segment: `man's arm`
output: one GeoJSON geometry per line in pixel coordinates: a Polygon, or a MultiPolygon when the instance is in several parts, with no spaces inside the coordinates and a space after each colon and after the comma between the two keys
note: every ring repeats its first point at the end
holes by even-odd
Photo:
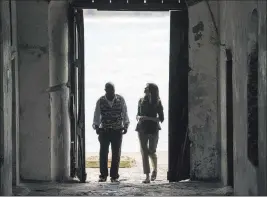
{"type": "Polygon", "coordinates": [[[122,114],[124,127],[126,127],[126,129],[127,129],[130,123],[128,115],[127,106],[125,101],[123,97],[121,97],[122,99],[122,114]]]}
{"type": "Polygon", "coordinates": [[[98,100],[96,104],[96,105],[94,113],[93,126],[94,129],[99,128],[101,122],[100,120],[101,116],[100,111],[100,100],[98,100]]]}
{"type": "Polygon", "coordinates": [[[141,98],[138,102],[138,106],[137,111],[136,120],[139,121],[141,114],[141,100],[142,102],[141,98]]]}

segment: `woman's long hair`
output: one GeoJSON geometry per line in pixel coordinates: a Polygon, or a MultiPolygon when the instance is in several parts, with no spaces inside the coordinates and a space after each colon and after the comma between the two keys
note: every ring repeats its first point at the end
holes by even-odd
{"type": "Polygon", "coordinates": [[[159,94],[159,89],[157,85],[153,83],[148,83],[148,87],[149,91],[151,94],[151,100],[152,104],[157,105],[160,99],[159,94]]]}

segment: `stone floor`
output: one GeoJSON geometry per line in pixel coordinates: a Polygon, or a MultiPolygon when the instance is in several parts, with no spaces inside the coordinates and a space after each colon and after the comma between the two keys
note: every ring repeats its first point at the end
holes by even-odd
{"type": "Polygon", "coordinates": [[[25,184],[21,187],[13,188],[14,195],[33,196],[61,196],[65,195],[70,196],[181,196],[193,196],[200,195],[215,196],[232,195],[232,189],[227,187],[220,187],[220,184],[216,183],[193,182],[171,183],[161,181],[149,184],[134,183],[125,181],[120,183],[99,183],[91,182],[80,184],[82,183],[66,183],[62,184],[48,183],[31,183],[25,184]]]}
{"type": "MultiPolygon", "coordinates": [[[[120,168],[119,172],[120,176],[120,180],[123,182],[130,182],[141,183],[144,177],[142,164],[141,153],[124,153],[121,155],[127,156],[134,159],[135,161],[135,166],[131,168],[120,168]]],[[[157,153],[158,157],[158,175],[157,177],[158,181],[163,181],[167,179],[168,159],[168,153],[166,152],[160,151],[157,153]]],[[[97,182],[99,175],[99,168],[88,168],[86,169],[87,173],[87,180],[91,182],[97,182]]],[[[91,156],[96,154],[96,153],[89,155],[89,153],[86,155],[91,156]]]]}
{"type": "Polygon", "coordinates": [[[184,181],[177,183],[169,183],[167,180],[167,159],[162,155],[159,156],[158,175],[157,180],[148,184],[142,184],[143,176],[141,158],[136,157],[136,166],[132,168],[122,168],[119,170],[120,176],[120,183],[111,183],[109,179],[106,183],[98,183],[99,169],[97,168],[87,168],[87,183],[80,183],[76,180],[69,183],[25,183],[20,186],[13,189],[14,195],[45,196],[61,196],[65,195],[70,196],[174,196],[209,195],[223,196],[224,195],[232,195],[232,188],[227,187],[223,187],[218,183],[210,183],[200,182],[184,181]]]}
{"type": "Polygon", "coordinates": [[[156,181],[149,184],[142,184],[142,180],[144,177],[141,169],[139,165],[134,168],[128,169],[120,169],[120,183],[111,183],[109,180],[105,183],[97,183],[99,173],[99,169],[87,169],[88,178],[86,183],[78,183],[78,181],[73,181],[69,183],[25,183],[20,186],[13,189],[14,195],[33,196],[61,196],[65,195],[70,196],[175,196],[210,195],[219,196],[228,195],[232,195],[232,189],[228,187],[223,187],[218,183],[197,182],[185,181],[177,183],[168,183],[166,176],[167,170],[166,166],[159,166],[158,178],[156,181]]]}
{"type": "MultiPolygon", "coordinates": [[[[139,165],[132,168],[121,168],[119,171],[120,177],[120,181],[123,182],[133,182],[137,183],[139,182],[141,183],[144,178],[144,176],[142,168],[139,165]]],[[[99,169],[97,168],[89,168],[85,171],[87,171],[87,181],[92,182],[96,182],[98,181],[99,173],[99,169]]],[[[159,165],[158,168],[157,182],[158,181],[166,181],[167,179],[167,166],[163,165],[159,165]]]]}

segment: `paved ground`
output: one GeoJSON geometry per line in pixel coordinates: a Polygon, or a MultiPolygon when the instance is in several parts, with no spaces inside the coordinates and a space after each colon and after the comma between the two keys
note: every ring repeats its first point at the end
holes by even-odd
{"type": "Polygon", "coordinates": [[[212,195],[216,196],[231,195],[231,189],[226,187],[222,188],[219,184],[215,183],[186,182],[182,183],[169,183],[159,181],[161,182],[157,182],[149,184],[145,184],[126,182],[122,182],[118,184],[110,183],[97,183],[93,182],[81,184],[82,183],[76,183],[54,184],[50,183],[36,184],[38,183],[25,184],[24,187],[14,188],[14,195],[45,196],[61,196],[65,195],[70,196],[180,196],[203,195],[212,196],[212,195]]]}
{"type": "Polygon", "coordinates": [[[218,183],[213,183],[197,182],[185,181],[177,183],[169,183],[166,179],[166,167],[160,167],[158,179],[156,181],[149,184],[142,184],[141,182],[143,178],[142,170],[138,167],[128,169],[120,169],[121,179],[120,177],[121,183],[112,183],[108,180],[106,183],[97,183],[98,175],[98,169],[87,169],[88,176],[87,183],[80,183],[73,181],[70,183],[28,183],[23,184],[19,187],[13,189],[14,195],[33,196],[61,196],[65,195],[70,196],[181,196],[191,196],[200,195],[215,196],[232,195],[232,189],[228,187],[223,187],[218,183]]]}
{"type": "MultiPolygon", "coordinates": [[[[136,162],[136,166],[132,168],[121,168],[119,171],[120,176],[120,180],[124,182],[128,182],[141,183],[144,178],[143,170],[142,165],[141,154],[139,153],[124,153],[121,155],[128,156],[134,158],[136,162]]],[[[159,152],[158,155],[158,178],[157,176],[158,181],[166,181],[167,177],[168,161],[167,156],[167,152],[159,152]]],[[[87,171],[87,180],[91,182],[96,182],[98,181],[99,173],[99,169],[97,168],[88,168],[87,171]]],[[[92,155],[86,154],[90,157],[92,155]]],[[[91,154],[94,155],[96,154],[91,154]]]]}
{"type": "MultiPolygon", "coordinates": [[[[185,181],[177,183],[168,183],[167,179],[167,164],[165,156],[160,154],[159,155],[159,162],[158,177],[156,181],[149,184],[143,184],[141,183],[144,177],[142,170],[142,166],[140,158],[136,157],[137,161],[137,165],[133,168],[128,168],[120,169],[120,183],[111,183],[109,180],[105,183],[98,183],[99,169],[95,168],[87,169],[87,183],[78,183],[77,181],[73,181],[70,183],[28,183],[23,184],[19,187],[14,188],[13,191],[14,195],[45,196],[61,196],[65,195],[70,196],[175,196],[208,195],[214,195],[219,196],[232,194],[232,189],[228,187],[223,187],[218,183],[210,183],[185,181]]],[[[137,157],[140,154],[136,154],[137,157]]]]}

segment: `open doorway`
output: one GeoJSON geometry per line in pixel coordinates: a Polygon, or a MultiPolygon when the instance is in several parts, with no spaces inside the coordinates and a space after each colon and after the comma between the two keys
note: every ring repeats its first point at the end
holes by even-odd
{"type": "MultiPolygon", "coordinates": [[[[180,3],[180,1],[175,2],[166,0],[166,1],[145,2],[140,1],[136,4],[131,1],[111,2],[107,4],[101,1],[97,2],[92,1],[84,2],[78,0],[70,7],[69,18],[69,36],[70,81],[70,105],[71,127],[71,177],[77,176],[81,182],[86,182],[86,170],[86,145],[85,136],[86,138],[85,126],[88,118],[85,119],[85,52],[84,22],[83,9],[93,9],[119,11],[169,11],[170,15],[169,53],[169,67],[165,68],[169,71],[168,85],[169,87],[168,104],[169,108],[167,114],[165,108],[165,114],[169,117],[164,121],[168,123],[168,156],[165,155],[165,167],[167,163],[168,171],[163,179],[173,182],[177,182],[183,180],[188,179],[190,175],[190,142],[188,138],[188,72],[190,71],[188,57],[188,25],[189,21],[187,8],[185,2],[180,3]]],[[[117,83],[121,85],[121,80],[131,81],[126,77],[122,77],[117,83]]],[[[143,86],[140,90],[141,95],[136,91],[138,99],[142,94],[143,86]]],[[[103,39],[110,39],[103,36],[103,30],[100,36],[103,39]]],[[[92,131],[89,119],[88,131],[92,131]]],[[[129,99],[137,106],[135,99],[129,99]]],[[[94,177],[98,177],[92,173],[88,176],[94,177]]],[[[98,77],[103,76],[104,69],[98,77]]],[[[138,173],[142,175],[142,168],[138,173]]],[[[99,92],[100,97],[103,93],[99,92]]],[[[133,88],[128,86],[132,91],[133,88]]],[[[144,52],[141,56],[145,56],[144,52]]],[[[102,58],[106,58],[103,54],[102,58]]],[[[95,95],[97,99],[99,95],[95,95]]]]}
{"type": "Polygon", "coordinates": [[[85,128],[85,132],[87,179],[90,180],[98,179],[99,167],[98,157],[99,145],[98,137],[92,127],[93,115],[96,102],[98,98],[104,94],[104,86],[106,82],[110,81],[115,84],[116,93],[124,97],[127,105],[129,118],[131,123],[127,134],[123,136],[120,170],[121,179],[141,180],[143,174],[140,147],[137,133],[135,129],[137,123],[136,118],[138,103],[139,99],[144,95],[144,88],[149,81],[158,84],[160,95],[164,110],[165,120],[161,126],[162,129],[159,134],[159,140],[157,148],[158,162],[158,180],[167,180],[168,158],[168,119],[169,71],[169,33],[170,17],[169,12],[119,12],[84,10],[85,56],[85,113],[86,119],[85,128]]]}

